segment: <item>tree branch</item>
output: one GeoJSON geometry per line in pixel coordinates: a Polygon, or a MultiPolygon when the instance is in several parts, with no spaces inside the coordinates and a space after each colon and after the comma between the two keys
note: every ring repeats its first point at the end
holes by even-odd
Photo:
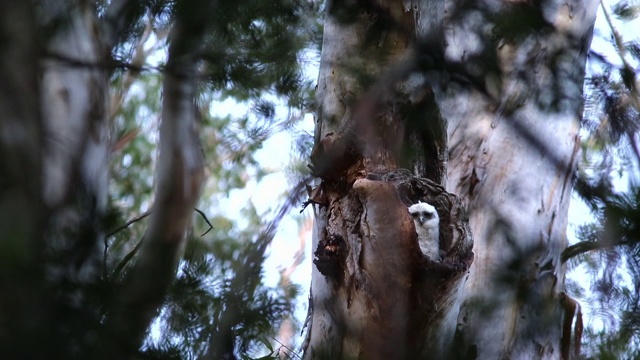
{"type": "Polygon", "coordinates": [[[134,257],[140,248],[144,240],[144,238],[143,237],[136,245],[129,253],[128,252],[116,267],[112,273],[111,278],[115,280],[116,282],[121,272],[129,261],[134,257]]]}
{"type": "Polygon", "coordinates": [[[149,325],[157,313],[167,290],[174,280],[177,267],[186,238],[186,232],[191,222],[192,209],[199,198],[204,179],[204,168],[197,128],[196,112],[193,105],[197,90],[196,73],[197,60],[194,54],[200,45],[206,26],[207,15],[212,9],[213,1],[201,1],[194,3],[181,3],[177,10],[176,21],[170,35],[170,44],[167,68],[171,69],[166,75],[163,86],[164,91],[162,117],[160,128],[160,147],[157,179],[156,199],[137,262],[126,275],[114,307],[108,315],[106,324],[116,346],[116,355],[125,355],[136,351],[141,345],[149,325]]]}
{"type": "Polygon", "coordinates": [[[148,210],[142,214],[128,221],[124,224],[118,227],[106,235],[106,238],[108,238],[123,230],[127,228],[131,225],[137,222],[142,220],[151,214],[151,210],[148,210]]]}
{"type": "MultiPolygon", "coordinates": [[[[286,201],[280,206],[273,219],[267,223],[248,252],[245,262],[246,266],[238,268],[229,286],[232,294],[242,293],[244,298],[252,298],[260,280],[260,273],[265,251],[275,235],[278,225],[285,215],[293,209],[302,195],[305,188],[305,182],[310,179],[305,179],[298,183],[294,189],[290,192],[286,201]]],[[[221,316],[214,332],[210,337],[210,341],[207,352],[201,360],[214,360],[228,358],[234,358],[234,328],[243,321],[243,313],[228,308],[221,316]]],[[[227,299],[229,307],[233,307],[235,299],[227,299]]]]}
{"type": "Polygon", "coordinates": [[[147,1],[112,0],[104,15],[103,30],[106,48],[110,50],[112,49],[120,42],[128,27],[133,26],[143,14],[146,9],[147,1]]]}
{"type": "Polygon", "coordinates": [[[561,260],[563,263],[574,257],[593,250],[597,250],[611,248],[615,246],[624,245],[630,245],[627,241],[610,242],[602,241],[582,241],[568,247],[562,252],[561,256],[561,260]]]}
{"type": "Polygon", "coordinates": [[[204,233],[199,236],[203,237],[204,236],[212,230],[213,228],[212,224],[211,224],[206,215],[204,212],[196,208],[194,208],[194,211],[198,212],[206,223],[210,226],[209,227],[204,233]]]}
{"type": "Polygon", "coordinates": [[[94,61],[73,57],[67,54],[63,54],[51,50],[42,52],[42,57],[49,60],[54,60],[69,67],[84,68],[95,70],[108,70],[110,71],[116,69],[138,72],[153,71],[163,72],[165,71],[162,67],[144,66],[137,64],[113,59],[105,61],[100,60],[94,61]]]}

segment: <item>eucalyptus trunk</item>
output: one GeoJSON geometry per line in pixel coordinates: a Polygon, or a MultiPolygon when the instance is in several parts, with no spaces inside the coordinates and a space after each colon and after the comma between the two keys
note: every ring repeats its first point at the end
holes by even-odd
{"type": "Polygon", "coordinates": [[[316,217],[310,313],[304,358],[529,359],[570,359],[571,309],[564,292],[565,269],[559,257],[566,244],[567,213],[579,151],[578,133],[582,108],[585,64],[598,2],[427,1],[328,2],[317,94],[318,109],[311,169],[323,182],[309,193],[316,217]],[[421,200],[435,206],[439,217],[441,259],[433,261],[422,255],[407,207],[421,200]]]}
{"type": "Polygon", "coordinates": [[[204,175],[195,102],[198,40],[203,35],[205,18],[211,13],[211,2],[179,8],[173,28],[165,79],[156,193],[149,226],[135,264],[122,279],[111,278],[104,270],[101,260],[106,247],[104,223],[107,204],[109,161],[111,147],[108,93],[115,62],[111,53],[140,18],[145,8],[135,2],[115,0],[99,11],[92,1],[48,0],[37,3],[17,2],[0,5],[0,47],[2,51],[0,75],[0,223],[0,284],[4,295],[0,301],[0,358],[44,358],[52,356],[114,358],[124,358],[137,353],[175,275],[194,207],[199,197],[204,175]]]}

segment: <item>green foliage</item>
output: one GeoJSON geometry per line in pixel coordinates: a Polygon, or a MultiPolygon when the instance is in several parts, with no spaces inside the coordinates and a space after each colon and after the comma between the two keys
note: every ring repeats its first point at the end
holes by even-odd
{"type": "Polygon", "coordinates": [[[635,3],[631,5],[629,1],[621,1],[613,5],[613,13],[619,18],[626,21],[633,20],[637,18],[640,11],[640,4],[635,3]]]}
{"type": "Polygon", "coordinates": [[[171,344],[173,349],[177,349],[183,358],[198,358],[204,355],[213,337],[222,336],[225,330],[230,330],[239,354],[255,353],[263,351],[262,343],[265,335],[273,335],[274,329],[282,315],[289,312],[290,304],[286,302],[279,290],[266,288],[261,282],[261,269],[264,258],[264,252],[255,237],[262,225],[251,218],[251,224],[242,231],[237,231],[237,225],[231,224],[228,231],[215,229],[209,240],[195,236],[190,238],[174,284],[167,295],[166,303],[158,319],[160,333],[157,340],[150,341],[149,348],[163,347],[161,344],[171,344]]]}
{"type": "Polygon", "coordinates": [[[638,359],[640,356],[640,352],[637,348],[637,344],[634,346],[630,346],[627,339],[622,338],[614,331],[601,331],[595,332],[589,329],[588,328],[584,336],[588,344],[596,344],[595,348],[591,350],[594,355],[584,357],[585,359],[592,360],[601,360],[638,359]]]}
{"type": "MultiPolygon", "coordinates": [[[[144,344],[130,357],[142,359],[173,359],[198,358],[208,354],[234,354],[242,358],[260,357],[273,358],[276,354],[270,340],[283,316],[291,312],[296,289],[270,288],[264,285],[262,264],[275,225],[248,203],[240,220],[219,205],[233,193],[269,173],[254,156],[268,138],[278,131],[290,129],[300,116],[278,119],[278,106],[303,113],[311,103],[313,88],[302,76],[305,50],[320,48],[321,23],[318,3],[289,0],[205,1],[148,0],[134,3],[123,19],[124,27],[104,63],[112,76],[110,87],[115,112],[112,116],[113,151],[110,165],[109,204],[107,212],[83,238],[87,244],[66,248],[65,233],[56,237],[63,249],[47,260],[61,271],[48,274],[48,291],[55,299],[51,327],[44,326],[62,357],[85,358],[103,348],[101,324],[120,285],[121,275],[136,261],[137,249],[143,239],[146,223],[142,215],[152,210],[158,123],[162,112],[162,82],[169,69],[164,68],[166,34],[183,11],[207,18],[204,40],[196,52],[200,92],[193,104],[201,118],[201,134],[208,181],[199,206],[214,227],[207,235],[201,236],[209,225],[194,211],[194,223],[179,270],[144,344]],[[240,103],[247,111],[241,114],[218,115],[216,108],[240,103]],[[201,11],[187,7],[215,4],[215,11],[201,11]],[[95,244],[97,229],[108,234],[103,243],[95,244]],[[95,265],[88,274],[77,270],[85,263],[95,265]],[[100,251],[86,250],[93,245],[100,251]]],[[[589,78],[584,127],[590,138],[582,146],[585,154],[576,189],[595,214],[595,222],[582,226],[577,235],[581,242],[568,257],[570,267],[584,266],[592,277],[596,303],[602,309],[618,309],[613,324],[602,331],[588,327],[585,333],[588,358],[634,358],[639,356],[640,302],[640,189],[634,183],[627,192],[617,193],[611,174],[634,171],[640,156],[633,150],[635,135],[640,129],[636,70],[626,62],[617,65],[593,52],[590,60],[603,70],[589,78]]],[[[544,18],[530,16],[533,4],[517,3],[508,8],[492,30],[493,40],[515,39],[547,25],[544,18]]],[[[301,178],[311,146],[311,136],[303,134],[296,141],[298,157],[294,162],[291,178],[301,178]]],[[[64,26],[65,19],[53,19],[39,25],[43,43],[64,26]]],[[[628,20],[637,17],[638,5],[621,2],[612,9],[617,18],[628,20]]],[[[617,51],[626,51],[634,61],[640,60],[640,47],[637,42],[614,41],[617,51]]],[[[98,0],[97,13],[104,23],[114,20],[107,17],[112,0],[98,0]]],[[[568,290],[576,298],[590,300],[581,284],[568,282],[568,290]]],[[[358,8],[341,8],[343,21],[351,21],[358,8]]],[[[48,8],[41,5],[36,13],[43,18],[48,8]]]]}
{"type": "Polygon", "coordinates": [[[514,2],[504,7],[503,11],[498,18],[494,19],[496,25],[492,30],[492,35],[498,39],[504,39],[517,42],[523,40],[531,34],[547,30],[551,30],[551,26],[543,16],[543,12],[538,9],[537,4],[529,2],[514,2]]]}
{"type": "MultiPolygon", "coordinates": [[[[575,190],[592,212],[594,220],[579,227],[576,236],[580,242],[569,247],[563,254],[564,259],[569,259],[569,268],[587,270],[590,288],[575,281],[568,281],[567,290],[589,308],[594,321],[585,328],[584,339],[586,359],[634,359],[640,357],[640,319],[637,315],[640,305],[640,215],[640,185],[637,180],[640,157],[637,146],[637,134],[640,129],[640,98],[636,87],[637,71],[632,69],[626,54],[638,61],[637,42],[625,43],[616,29],[612,27],[610,42],[618,58],[602,55],[593,51],[590,59],[593,72],[586,82],[585,87],[587,93],[583,123],[585,138],[583,142],[583,157],[575,190]]],[[[618,18],[626,21],[634,19],[637,14],[637,6],[623,1],[614,5],[613,12],[618,18]]],[[[613,26],[605,8],[606,21],[613,26]]]]}
{"type": "MultiPolygon", "coordinates": [[[[101,24],[124,23],[109,57],[99,62],[111,76],[109,87],[112,154],[110,163],[109,202],[106,214],[86,214],[96,217],[95,233],[87,233],[85,247],[69,247],[51,256],[49,270],[59,265],[61,274],[51,272],[48,287],[55,300],[54,319],[57,327],[51,335],[60,350],[59,355],[74,358],[101,356],[102,347],[112,344],[102,326],[120,289],[122,277],[137,260],[137,251],[144,238],[148,215],[153,209],[159,121],[162,113],[162,88],[165,75],[174,70],[165,68],[167,33],[181,14],[189,13],[206,18],[205,40],[192,55],[198,58],[199,93],[193,107],[200,116],[200,133],[206,165],[207,181],[199,207],[204,217],[194,210],[193,226],[174,283],[168,290],[162,306],[145,342],[130,357],[142,359],[185,359],[220,353],[233,354],[242,358],[276,356],[271,341],[282,318],[291,312],[293,290],[267,287],[264,283],[262,266],[267,248],[282,214],[274,221],[257,211],[251,203],[246,204],[240,218],[220,206],[236,191],[272,172],[256,160],[256,153],[273,134],[293,128],[311,102],[312,85],[302,77],[303,53],[316,45],[320,22],[317,4],[290,0],[218,2],[205,0],[193,2],[160,0],[133,2],[122,17],[110,18],[113,1],[102,0],[95,3],[101,24]],[[221,107],[231,106],[237,110],[220,116],[221,107]],[[281,119],[281,108],[289,109],[289,118],[281,119]],[[89,268],[89,273],[81,272],[75,262],[89,268]],[[216,11],[197,11],[214,5],[216,11]],[[98,232],[108,235],[98,243],[98,232]]],[[[44,40],[50,39],[53,33],[64,26],[65,19],[53,19],[40,29],[44,40]]],[[[59,234],[60,242],[66,246],[65,234],[59,234]]],[[[37,9],[44,14],[47,8],[37,9]]]]}

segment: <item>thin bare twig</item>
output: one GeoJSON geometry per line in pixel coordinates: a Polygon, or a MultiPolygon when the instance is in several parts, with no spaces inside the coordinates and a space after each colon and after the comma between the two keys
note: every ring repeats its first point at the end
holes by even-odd
{"type": "MultiPolygon", "coordinates": [[[[151,209],[146,212],[128,221],[123,225],[115,229],[111,232],[105,236],[104,242],[103,259],[103,272],[106,277],[106,270],[107,272],[106,266],[108,250],[108,239],[112,236],[121,231],[127,228],[131,225],[147,217],[151,214],[151,209]]],[[[120,271],[129,260],[133,257],[140,246],[141,242],[139,242],[134,249],[123,258],[123,261],[118,265],[116,270],[114,270],[114,274],[120,271]]],[[[204,236],[213,229],[213,227],[205,213],[195,207],[194,210],[200,214],[204,220],[209,226],[206,232],[199,236],[204,236]]]]}
{"type": "Polygon", "coordinates": [[[117,69],[140,72],[156,71],[162,73],[166,72],[165,67],[153,66],[140,66],[127,62],[114,59],[106,61],[87,61],[75,58],[51,51],[47,51],[42,54],[45,59],[54,60],[71,67],[94,69],[101,69],[112,70],[117,69]]]}
{"type": "Polygon", "coordinates": [[[123,225],[115,229],[106,235],[106,238],[108,238],[123,230],[127,228],[131,225],[141,220],[142,220],[151,214],[151,210],[149,210],[138,216],[128,221],[123,225]]]}
{"type": "Polygon", "coordinates": [[[286,354],[290,359],[292,354],[293,355],[297,358],[302,359],[302,357],[298,354],[291,348],[285,345],[273,336],[270,336],[272,340],[273,340],[282,346],[281,347],[281,348],[285,348],[288,352],[286,354]]]}
{"type": "Polygon", "coordinates": [[[116,267],[113,272],[111,276],[112,279],[117,279],[119,275],[128,262],[133,258],[138,251],[141,246],[143,241],[145,241],[143,237],[136,245],[122,260],[116,267]]]}
{"type": "Polygon", "coordinates": [[[609,242],[600,240],[598,241],[582,241],[568,247],[563,251],[561,255],[561,260],[563,264],[570,259],[577,256],[593,250],[609,249],[618,246],[630,245],[630,242],[626,240],[621,240],[613,242],[609,242]]]}
{"type": "Polygon", "coordinates": [[[639,165],[640,163],[640,150],[636,142],[636,133],[633,133],[629,131],[628,130],[627,134],[630,144],[639,165]]]}
{"type": "Polygon", "coordinates": [[[608,10],[603,1],[601,1],[600,4],[606,21],[610,28],[617,48],[617,52],[624,69],[628,70],[630,73],[634,73],[634,81],[624,82],[631,94],[629,100],[636,111],[640,111],[640,98],[636,83],[634,68],[627,60],[626,55],[626,50],[623,38],[614,25],[608,10]]]}
{"type": "MultiPolygon", "coordinates": [[[[109,238],[113,236],[117,233],[127,228],[134,223],[139,221],[147,217],[151,212],[149,209],[148,211],[139,216],[136,217],[128,221],[123,225],[115,229],[109,233],[104,237],[103,261],[103,275],[106,279],[107,275],[107,264],[109,241],[108,243],[109,238]]],[[[134,251],[139,246],[137,245],[134,251]]],[[[120,267],[120,264],[117,266],[120,267]]],[[[129,254],[126,255],[129,256],[129,254]]],[[[126,260],[129,261],[129,259],[126,260]]]]}
{"type": "Polygon", "coordinates": [[[196,208],[194,208],[195,211],[199,213],[204,220],[209,226],[209,228],[204,233],[199,236],[203,237],[204,236],[213,229],[213,227],[212,225],[205,214],[200,210],[196,208]]]}

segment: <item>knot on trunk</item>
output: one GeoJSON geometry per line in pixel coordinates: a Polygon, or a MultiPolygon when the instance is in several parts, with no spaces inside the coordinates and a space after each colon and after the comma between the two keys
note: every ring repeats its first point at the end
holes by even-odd
{"type": "Polygon", "coordinates": [[[342,236],[338,235],[330,235],[322,239],[321,239],[314,254],[314,259],[313,261],[319,272],[325,276],[335,278],[340,278],[340,276],[343,272],[343,266],[346,254],[345,242],[342,236]]]}
{"type": "Polygon", "coordinates": [[[473,260],[473,238],[468,223],[468,216],[462,202],[456,195],[446,192],[442,186],[428,179],[416,177],[409,171],[404,169],[397,169],[386,171],[373,171],[368,174],[366,179],[382,181],[392,184],[395,188],[401,201],[408,207],[419,202],[430,204],[436,209],[439,220],[439,239],[440,261],[433,261],[427,257],[423,257],[419,260],[422,276],[426,272],[445,278],[465,272],[470,266],[473,260]]]}
{"type": "Polygon", "coordinates": [[[372,170],[348,183],[336,184],[326,178],[317,189],[311,191],[308,203],[314,207],[317,224],[314,264],[328,288],[336,299],[340,311],[331,311],[332,321],[350,334],[344,336],[360,339],[368,333],[362,349],[367,349],[365,358],[374,358],[379,354],[390,354],[387,358],[406,358],[406,354],[423,354],[428,352],[431,345],[422,341],[431,325],[444,321],[447,310],[454,305],[457,292],[473,259],[471,233],[467,223],[468,219],[461,201],[430,180],[415,177],[407,170],[372,170]],[[434,219],[433,207],[439,216],[437,248],[442,253],[426,251],[416,231],[415,221],[408,208],[419,201],[428,202],[434,219]],[[393,340],[383,341],[372,333],[387,337],[393,334],[393,340]],[[353,327],[353,319],[366,320],[353,327]]]}

